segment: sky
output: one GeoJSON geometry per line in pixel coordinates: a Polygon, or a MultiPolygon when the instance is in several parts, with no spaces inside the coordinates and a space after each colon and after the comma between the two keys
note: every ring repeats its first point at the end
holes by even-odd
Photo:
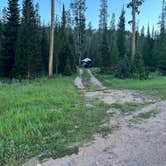
{"type": "MultiPolygon", "coordinates": [[[[138,24],[140,28],[144,25],[146,28],[149,23],[151,30],[153,25],[154,25],[155,29],[158,29],[158,24],[159,17],[161,10],[161,1],[159,0],[145,0],[144,4],[140,8],[141,12],[137,18],[139,24],[138,24]]],[[[131,20],[131,10],[126,8],[127,3],[131,0],[108,0],[108,14],[109,12],[108,26],[111,19],[112,13],[115,13],[116,17],[116,22],[117,24],[121,11],[123,5],[124,5],[126,10],[126,29],[129,30],[131,29],[130,25],[128,25],[127,21],[131,20]]],[[[93,28],[97,28],[98,26],[99,16],[100,0],[86,0],[87,12],[86,10],[87,25],[89,21],[90,22],[92,23],[93,28]]],[[[35,2],[33,3],[39,2],[40,8],[40,12],[41,18],[45,23],[49,23],[50,19],[50,8],[51,0],[32,0],[35,2]]],[[[62,11],[62,4],[64,3],[66,8],[68,8],[71,1],[72,0],[56,0],[56,15],[57,13],[59,17],[60,16],[62,11]]],[[[1,9],[6,6],[7,6],[7,0],[0,0],[0,9],[1,9]]],[[[20,5],[21,3],[22,0],[20,0],[20,5]]]]}

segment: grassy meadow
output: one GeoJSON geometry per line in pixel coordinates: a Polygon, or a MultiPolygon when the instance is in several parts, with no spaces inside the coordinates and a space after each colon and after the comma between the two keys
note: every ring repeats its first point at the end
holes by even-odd
{"type": "Polygon", "coordinates": [[[149,77],[150,78],[145,80],[131,79],[120,79],[116,78],[112,75],[106,74],[101,74],[99,70],[100,69],[94,68],[92,70],[95,75],[98,79],[102,81],[103,84],[111,89],[126,89],[141,90],[148,91],[146,92],[151,92],[156,95],[162,99],[166,99],[166,76],[162,76],[158,73],[151,73],[149,77]]]}
{"type": "Polygon", "coordinates": [[[75,142],[81,142],[90,138],[98,129],[106,115],[107,105],[100,103],[96,103],[94,107],[88,109],[85,105],[85,98],[76,89],[73,85],[73,77],[59,77],[49,81],[47,78],[39,79],[35,80],[30,83],[2,84],[0,87],[0,165],[12,165],[10,166],[20,165],[28,159],[38,155],[42,158],[49,157],[57,158],[69,154],[78,152],[78,146],[70,146],[75,142]]]}

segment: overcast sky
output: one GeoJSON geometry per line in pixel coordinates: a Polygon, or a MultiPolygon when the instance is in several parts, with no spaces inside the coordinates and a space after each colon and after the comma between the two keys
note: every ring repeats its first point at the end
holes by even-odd
{"type": "MultiPolygon", "coordinates": [[[[141,12],[139,16],[137,17],[139,21],[139,25],[141,28],[143,24],[146,28],[148,24],[148,22],[152,28],[153,24],[157,30],[158,26],[157,24],[161,10],[161,0],[145,0],[145,2],[141,8],[141,12]]],[[[86,0],[87,6],[86,17],[87,15],[87,24],[90,20],[94,28],[97,28],[98,26],[99,14],[100,0],[86,0]]],[[[126,8],[126,4],[131,0],[108,0],[108,5],[109,19],[109,23],[113,12],[115,13],[116,17],[116,21],[117,23],[123,4],[126,8]]],[[[52,0],[34,0],[34,3],[39,2],[40,7],[40,11],[41,17],[44,22],[48,23],[50,19],[50,1],[52,0]]],[[[56,0],[56,12],[59,16],[61,15],[62,5],[64,3],[66,7],[67,8],[68,8],[71,1],[72,0],[56,0]]],[[[126,9],[126,26],[127,29],[130,29],[130,27],[127,23],[131,18],[131,11],[130,9],[126,9]]],[[[7,6],[7,0],[0,0],[0,9],[1,9],[6,6],[7,6]]],[[[22,2],[22,0],[20,0],[20,5],[22,2]]]]}

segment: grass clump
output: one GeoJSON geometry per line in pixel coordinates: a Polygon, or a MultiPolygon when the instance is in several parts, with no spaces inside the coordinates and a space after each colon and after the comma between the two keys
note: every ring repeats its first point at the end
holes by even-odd
{"type": "Polygon", "coordinates": [[[137,117],[138,118],[144,119],[148,119],[152,117],[154,117],[161,111],[157,110],[153,110],[148,112],[143,113],[139,113],[137,117]]]}
{"type": "Polygon", "coordinates": [[[101,88],[96,85],[95,86],[92,82],[91,84],[91,78],[90,74],[89,74],[87,69],[84,68],[83,71],[82,80],[83,78],[83,83],[88,91],[102,90],[101,89],[101,88]]]}
{"type": "Polygon", "coordinates": [[[166,77],[158,76],[155,77],[155,78],[144,80],[127,79],[118,79],[112,76],[108,75],[100,75],[99,77],[103,82],[106,85],[112,87],[110,88],[119,89],[127,89],[144,90],[156,90],[165,89],[166,85],[166,77]]]}
{"type": "Polygon", "coordinates": [[[118,129],[120,127],[116,126],[111,126],[113,127],[107,126],[101,126],[103,127],[99,127],[98,132],[98,133],[102,135],[102,137],[105,137],[112,133],[113,131],[118,129]]]}
{"type": "Polygon", "coordinates": [[[136,103],[127,103],[121,104],[115,103],[111,105],[111,107],[117,109],[121,111],[121,113],[125,114],[129,114],[136,111],[136,110],[141,108],[145,105],[144,104],[136,103]]]}
{"type": "Polygon", "coordinates": [[[89,138],[96,132],[102,121],[106,116],[107,105],[98,102],[89,112],[85,106],[84,97],[74,88],[72,77],[58,77],[55,79],[49,80],[45,78],[32,81],[31,83],[3,84],[0,88],[0,159],[0,166],[8,165],[19,166],[26,160],[32,157],[39,155],[43,157],[52,157],[54,158],[61,157],[67,154],[78,152],[78,147],[70,147],[70,144],[74,142],[80,142],[89,138]]]}
{"type": "Polygon", "coordinates": [[[133,116],[133,118],[129,121],[132,123],[137,124],[141,122],[142,120],[146,120],[152,118],[152,117],[156,117],[156,115],[160,113],[160,110],[157,110],[156,109],[146,112],[142,112],[135,116],[133,116]]]}
{"type": "Polygon", "coordinates": [[[116,78],[112,75],[105,74],[101,74],[98,69],[93,69],[94,74],[102,81],[105,85],[114,89],[127,89],[144,90],[165,90],[165,94],[166,92],[166,77],[160,75],[160,74],[153,73],[148,77],[150,78],[145,80],[133,79],[120,79],[116,78]]]}

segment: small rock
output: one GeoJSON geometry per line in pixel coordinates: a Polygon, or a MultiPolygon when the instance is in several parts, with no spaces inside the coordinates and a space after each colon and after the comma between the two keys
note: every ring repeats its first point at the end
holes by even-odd
{"type": "Polygon", "coordinates": [[[108,114],[112,114],[117,112],[120,111],[114,108],[112,108],[107,111],[108,114]]]}
{"type": "Polygon", "coordinates": [[[94,107],[92,104],[88,103],[87,102],[86,107],[90,108],[94,107]]]}

